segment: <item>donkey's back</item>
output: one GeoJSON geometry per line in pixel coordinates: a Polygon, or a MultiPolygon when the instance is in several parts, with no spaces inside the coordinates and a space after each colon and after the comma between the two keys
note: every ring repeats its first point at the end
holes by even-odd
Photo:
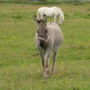
{"type": "Polygon", "coordinates": [[[54,51],[58,51],[57,50],[61,45],[62,44],[64,39],[63,36],[60,26],[56,23],[54,22],[49,22],[51,23],[47,23],[47,27],[50,34],[50,41],[52,41],[52,46],[54,51]]]}

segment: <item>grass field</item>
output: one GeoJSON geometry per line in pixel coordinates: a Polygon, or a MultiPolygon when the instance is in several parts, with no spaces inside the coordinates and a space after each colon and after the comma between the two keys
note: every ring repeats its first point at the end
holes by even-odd
{"type": "Polygon", "coordinates": [[[37,53],[38,53],[37,49],[36,49],[34,41],[34,37],[36,30],[36,25],[34,21],[33,20],[33,15],[36,14],[37,8],[41,7],[42,6],[52,6],[50,5],[40,5],[20,4],[0,4],[0,90],[90,90],[90,4],[86,4],[77,6],[75,6],[71,4],[64,4],[58,5],[56,6],[61,7],[64,12],[65,16],[65,21],[63,25],[61,25],[62,30],[64,35],[64,43],[62,47],[59,52],[55,68],[56,71],[53,76],[52,76],[46,80],[45,81],[41,74],[42,69],[40,57],[38,56],[32,56],[37,53]]]}

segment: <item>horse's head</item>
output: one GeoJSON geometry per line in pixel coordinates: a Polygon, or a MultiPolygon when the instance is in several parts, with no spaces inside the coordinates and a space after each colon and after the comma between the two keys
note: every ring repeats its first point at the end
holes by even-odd
{"type": "Polygon", "coordinates": [[[47,16],[46,18],[45,14],[43,19],[38,19],[36,15],[34,17],[35,22],[36,22],[38,27],[37,28],[38,37],[41,38],[42,38],[43,41],[47,39],[48,38],[48,34],[47,23],[47,16]]]}

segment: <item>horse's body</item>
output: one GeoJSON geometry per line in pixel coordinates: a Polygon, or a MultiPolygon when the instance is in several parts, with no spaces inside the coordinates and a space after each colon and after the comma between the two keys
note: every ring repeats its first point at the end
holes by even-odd
{"type": "Polygon", "coordinates": [[[42,59],[42,63],[44,70],[44,76],[47,77],[48,75],[48,70],[49,72],[48,67],[48,65],[50,57],[51,52],[53,52],[54,56],[53,54],[53,60],[52,73],[54,69],[54,66],[56,58],[57,52],[63,41],[63,35],[61,30],[59,26],[59,25],[54,22],[49,23],[45,23],[45,21],[41,20],[36,20],[36,21],[38,24],[38,30],[36,34],[36,43],[38,50],[39,48],[40,55],[42,59]]]}
{"type": "Polygon", "coordinates": [[[39,8],[37,12],[37,16],[39,19],[43,19],[44,15],[46,15],[48,17],[53,17],[54,15],[54,21],[55,23],[58,16],[59,18],[59,23],[62,24],[64,20],[64,15],[61,9],[55,6],[53,7],[43,7],[39,8]]]}

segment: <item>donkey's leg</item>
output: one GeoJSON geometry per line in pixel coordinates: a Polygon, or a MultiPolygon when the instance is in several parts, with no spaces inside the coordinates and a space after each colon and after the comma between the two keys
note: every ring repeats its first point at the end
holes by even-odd
{"type": "Polygon", "coordinates": [[[48,68],[50,56],[51,50],[47,50],[44,56],[44,69],[45,67],[44,77],[46,77],[47,78],[49,74],[49,69],[48,68]]]}
{"type": "Polygon", "coordinates": [[[53,73],[55,64],[57,53],[57,51],[55,51],[53,57],[52,69],[52,73],[53,73]]]}
{"type": "Polygon", "coordinates": [[[42,60],[43,72],[43,74],[45,70],[44,65],[44,60],[43,51],[42,50],[38,51],[40,52],[40,55],[42,60]]]}

